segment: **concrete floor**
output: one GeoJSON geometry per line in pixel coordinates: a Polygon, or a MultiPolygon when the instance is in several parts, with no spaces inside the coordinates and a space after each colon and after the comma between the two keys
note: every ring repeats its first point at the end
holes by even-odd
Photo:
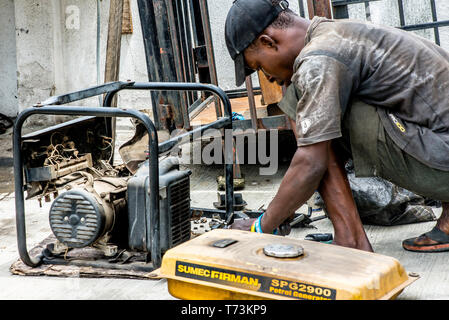
{"type": "MultiPolygon", "coordinates": [[[[15,226],[15,211],[12,179],[10,135],[0,135],[0,143],[3,151],[0,169],[0,289],[0,300],[37,299],[41,300],[64,299],[74,300],[101,299],[109,300],[124,299],[167,300],[174,299],[168,292],[165,280],[98,279],[74,277],[70,278],[39,276],[41,277],[12,275],[9,270],[11,264],[18,259],[15,226]]],[[[366,226],[366,231],[375,251],[398,259],[408,272],[417,272],[421,278],[403,291],[399,299],[425,300],[434,299],[449,299],[449,274],[446,264],[449,257],[449,252],[432,254],[414,253],[403,250],[400,243],[403,239],[418,235],[431,229],[435,222],[422,223],[390,227],[366,226]]],[[[246,177],[246,187],[241,192],[249,210],[267,206],[273,197],[287,167],[283,164],[276,175],[268,177],[258,176],[258,168],[254,166],[243,166],[243,172],[246,177]]],[[[192,168],[193,172],[191,185],[192,193],[192,206],[213,208],[212,202],[217,201],[216,176],[222,173],[222,167],[209,166],[198,168],[192,168]]],[[[28,249],[30,249],[50,234],[48,219],[48,211],[50,204],[45,202],[41,209],[37,201],[27,201],[26,206],[27,236],[28,249]]],[[[303,239],[307,233],[324,232],[332,232],[332,224],[326,219],[313,223],[316,229],[293,229],[289,237],[303,239]]],[[[440,214],[439,210],[435,210],[436,216],[440,214]]],[[[302,207],[299,211],[304,211],[307,207],[302,207]]]]}

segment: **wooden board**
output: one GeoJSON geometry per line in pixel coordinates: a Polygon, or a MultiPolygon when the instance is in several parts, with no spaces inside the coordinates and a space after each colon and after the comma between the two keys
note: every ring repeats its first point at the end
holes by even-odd
{"type": "Polygon", "coordinates": [[[281,86],[274,82],[269,82],[263,72],[259,71],[258,70],[259,83],[261,88],[263,100],[263,103],[267,105],[274,104],[275,104],[281,101],[283,97],[282,88],[281,86]]]}
{"type": "Polygon", "coordinates": [[[131,9],[130,0],[124,0],[123,9],[123,13],[122,30],[122,34],[132,34],[133,32],[133,28],[132,13],[131,9]]]}

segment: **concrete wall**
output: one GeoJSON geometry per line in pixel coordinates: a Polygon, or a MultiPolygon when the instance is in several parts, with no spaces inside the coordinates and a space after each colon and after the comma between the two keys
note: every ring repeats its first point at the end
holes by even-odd
{"type": "Polygon", "coordinates": [[[49,0],[35,0],[31,1],[19,0],[15,0],[16,47],[16,51],[18,71],[18,84],[19,110],[32,104],[43,100],[54,93],[55,82],[54,73],[54,63],[53,20],[54,8],[49,0]]]}
{"type": "MultiPolygon", "coordinates": [[[[62,15],[61,36],[61,56],[63,61],[62,66],[64,70],[64,82],[59,89],[59,93],[79,90],[89,86],[97,85],[97,56],[96,51],[97,43],[97,12],[96,1],[74,0],[61,0],[62,15]],[[73,21],[79,14],[79,23],[73,21]]],[[[132,14],[134,29],[132,34],[122,36],[120,71],[120,80],[148,81],[141,29],[137,5],[137,1],[131,1],[132,14]]],[[[109,14],[109,1],[100,1],[100,83],[104,82],[104,76],[109,14]]],[[[140,109],[148,106],[149,94],[135,91],[131,93],[120,93],[118,102],[126,106],[133,105],[140,109]]],[[[93,98],[85,101],[77,102],[78,105],[87,105],[98,104],[98,98],[93,98]]]]}
{"type": "MultiPolygon", "coordinates": [[[[0,112],[15,114],[20,110],[54,95],[89,87],[97,84],[96,44],[97,27],[96,22],[96,1],[73,0],[0,0],[0,59],[7,62],[0,64],[0,80],[7,80],[8,88],[0,92],[1,105],[0,112]],[[14,69],[18,70],[16,79],[14,69]]],[[[226,13],[234,0],[208,0],[219,85],[226,90],[235,88],[233,65],[226,48],[223,33],[226,13]]],[[[122,37],[120,80],[148,81],[140,22],[137,7],[137,0],[131,0],[134,33],[122,37]]],[[[397,0],[381,0],[370,4],[371,22],[398,27],[397,0]]],[[[403,2],[406,15],[406,23],[417,23],[431,20],[429,0],[408,0],[403,2]]],[[[120,93],[119,98],[119,106],[141,109],[151,109],[150,93],[133,91],[120,93]]],[[[100,83],[104,78],[104,69],[109,11],[109,1],[102,0],[100,4],[101,20],[100,47],[100,83]]],[[[366,20],[366,9],[363,3],[349,6],[350,18],[366,20]]],[[[449,19],[449,0],[437,0],[437,10],[440,20],[449,19]]],[[[441,45],[449,49],[449,28],[440,28],[441,45]]],[[[433,29],[417,32],[423,36],[433,40],[433,29]]],[[[298,0],[290,0],[290,6],[294,11],[299,12],[298,0]]],[[[96,98],[76,104],[87,105],[99,105],[96,98]]],[[[258,86],[257,77],[253,77],[254,86],[258,86]]],[[[308,18],[306,1],[303,0],[308,18]]]]}
{"type": "Polygon", "coordinates": [[[15,29],[14,6],[13,0],[1,0],[0,3],[0,70],[0,83],[2,84],[0,87],[0,112],[9,116],[16,116],[18,108],[17,85],[17,65],[16,52],[15,29]]]}

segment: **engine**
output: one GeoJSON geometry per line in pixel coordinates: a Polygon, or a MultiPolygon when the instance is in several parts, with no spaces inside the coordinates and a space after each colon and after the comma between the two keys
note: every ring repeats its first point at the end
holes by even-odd
{"type": "MultiPolygon", "coordinates": [[[[114,227],[116,217],[121,214],[126,205],[126,179],[106,177],[95,179],[89,173],[81,172],[80,175],[86,177],[86,182],[74,187],[70,186],[68,191],[64,192],[55,199],[50,208],[49,217],[50,226],[55,236],[61,243],[70,248],[81,248],[94,244],[104,237],[109,235],[114,227]]],[[[106,244],[110,239],[103,239],[106,244]]]]}

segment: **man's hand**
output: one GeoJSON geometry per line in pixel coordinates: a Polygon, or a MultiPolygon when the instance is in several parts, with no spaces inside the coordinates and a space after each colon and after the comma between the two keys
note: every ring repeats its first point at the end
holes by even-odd
{"type": "MultiPolygon", "coordinates": [[[[232,225],[231,224],[230,229],[234,229],[247,231],[251,231],[251,227],[252,225],[256,219],[236,219],[232,225]]],[[[279,226],[278,231],[278,235],[282,235],[283,236],[290,234],[291,230],[290,223],[291,219],[289,218],[288,220],[279,226]]]]}
{"type": "Polygon", "coordinates": [[[235,229],[239,230],[250,231],[252,225],[256,219],[235,219],[233,224],[230,227],[230,229],[235,229]]]}

